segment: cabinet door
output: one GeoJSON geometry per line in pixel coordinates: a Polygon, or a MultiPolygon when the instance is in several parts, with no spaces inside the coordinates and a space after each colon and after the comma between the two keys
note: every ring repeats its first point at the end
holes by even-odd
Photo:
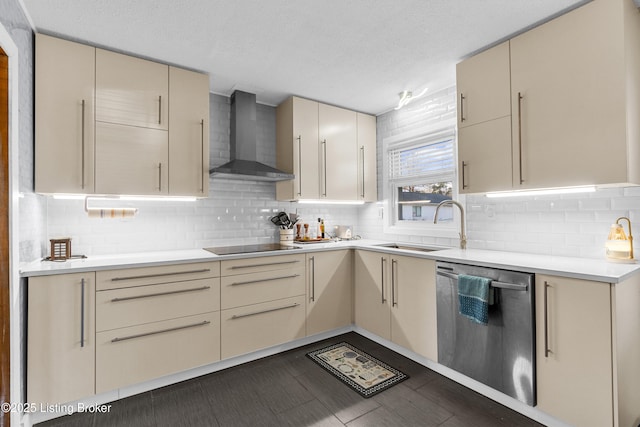
{"type": "Polygon", "coordinates": [[[152,195],[168,195],[168,138],[167,131],[130,126],[124,126],[98,122],[96,126],[96,192],[103,194],[152,195]]]}
{"type": "Polygon", "coordinates": [[[541,275],[536,275],[536,321],[537,401],[539,409],[573,425],[599,427],[613,425],[613,402],[611,308],[610,284],[541,275]]]}
{"type": "Polygon", "coordinates": [[[390,310],[388,273],[390,268],[388,255],[376,252],[356,250],[354,259],[355,283],[355,321],[356,325],[385,339],[390,340],[390,310]]]}
{"type": "Polygon", "coordinates": [[[95,341],[95,273],[78,273],[61,275],[33,277],[28,280],[27,361],[27,401],[31,403],[63,403],[94,395],[95,391],[95,341]]]}
{"type": "Polygon", "coordinates": [[[348,250],[323,252],[307,255],[307,275],[308,279],[307,296],[307,336],[321,332],[334,329],[352,324],[352,277],[353,273],[352,256],[352,251],[348,250]]]}
{"type": "Polygon", "coordinates": [[[358,192],[357,187],[357,126],[356,113],[348,110],[319,103],[319,132],[321,164],[320,176],[321,180],[321,197],[333,200],[356,200],[358,192]]]}
{"type": "Polygon", "coordinates": [[[626,155],[626,115],[623,28],[622,11],[624,2],[594,1],[511,40],[511,53],[514,159],[514,185],[524,188],[626,182],[627,176],[626,155]]]}
{"type": "Polygon", "coordinates": [[[169,95],[170,99],[169,120],[169,194],[174,195],[182,195],[204,197],[208,196],[209,180],[209,79],[208,75],[171,67],[169,67],[169,95]]]}
{"type": "Polygon", "coordinates": [[[95,48],[36,33],[36,54],[35,133],[35,191],[45,193],[75,193],[82,194],[94,192],[93,170],[94,148],[94,99],[95,77],[95,48]]]}
{"type": "Polygon", "coordinates": [[[511,120],[509,116],[488,121],[459,129],[458,140],[458,156],[460,160],[459,168],[460,172],[459,181],[459,193],[474,193],[490,191],[507,190],[512,189],[512,163],[511,140],[511,120]]]}
{"type": "Polygon", "coordinates": [[[435,275],[435,261],[403,256],[391,256],[391,340],[398,344],[432,360],[437,362],[437,321],[435,275]]]}
{"type": "Polygon", "coordinates": [[[96,356],[96,392],[101,393],[215,362],[220,359],[220,312],[208,313],[100,332],[96,336],[97,345],[96,356]]]}
{"type": "Polygon", "coordinates": [[[363,200],[366,202],[372,202],[377,200],[377,164],[376,141],[376,117],[360,113],[357,113],[357,143],[359,159],[358,160],[358,200],[363,200]]]}
{"type": "Polygon", "coordinates": [[[96,120],[101,122],[168,130],[168,66],[150,61],[100,49],[96,49],[96,120]]]}
{"type": "Polygon", "coordinates": [[[296,297],[283,299],[225,310],[221,311],[221,354],[223,359],[247,353],[304,337],[305,333],[305,297],[303,295],[296,297]]]}
{"type": "Polygon", "coordinates": [[[318,128],[318,103],[314,101],[298,98],[293,98],[293,134],[294,140],[293,153],[294,173],[297,177],[294,181],[294,188],[297,188],[297,198],[304,199],[318,199],[320,196],[319,151],[318,128]]]}
{"type": "Polygon", "coordinates": [[[461,62],[456,66],[456,74],[458,97],[458,129],[487,121],[511,115],[510,84],[509,41],[507,41],[461,62]]]}

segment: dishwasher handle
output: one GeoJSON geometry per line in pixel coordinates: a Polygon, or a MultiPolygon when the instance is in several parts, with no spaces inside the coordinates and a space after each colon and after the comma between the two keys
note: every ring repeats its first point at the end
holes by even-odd
{"type": "MultiPolygon", "coordinates": [[[[529,285],[516,284],[497,281],[492,280],[490,284],[491,287],[511,290],[522,291],[527,291],[529,286],[529,285]]],[[[443,276],[449,278],[456,280],[458,279],[458,274],[446,272],[446,271],[437,270],[437,275],[443,276]]]]}

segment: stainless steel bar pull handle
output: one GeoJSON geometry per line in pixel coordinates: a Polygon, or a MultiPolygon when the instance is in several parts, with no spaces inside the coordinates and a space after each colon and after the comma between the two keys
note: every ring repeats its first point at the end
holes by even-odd
{"type": "Polygon", "coordinates": [[[465,121],[466,119],[464,115],[464,100],[466,99],[463,93],[460,93],[460,121],[461,123],[465,121]]]}
{"type": "Polygon", "coordinates": [[[310,259],[311,272],[310,273],[310,290],[311,292],[310,301],[313,302],[315,301],[315,258],[312,256],[310,259]]]}
{"type": "Polygon", "coordinates": [[[84,189],[85,187],[85,116],[86,104],[83,98],[82,103],[81,120],[81,178],[81,188],[84,189]]]}
{"type": "Polygon", "coordinates": [[[158,180],[159,184],[158,189],[159,192],[162,192],[162,163],[159,163],[158,170],[158,180]]]}
{"type": "Polygon", "coordinates": [[[111,281],[119,281],[139,279],[153,278],[160,277],[176,275],[192,274],[210,272],[210,269],[206,268],[207,269],[202,269],[183,271],[172,272],[151,274],[131,276],[117,277],[112,278],[111,281]]]}
{"type": "Polygon", "coordinates": [[[323,185],[322,196],[325,197],[327,196],[327,146],[327,142],[325,138],[322,142],[323,152],[323,185]]]}
{"type": "Polygon", "coordinates": [[[287,261],[268,263],[255,264],[245,265],[231,266],[230,269],[238,269],[251,268],[267,266],[283,265],[287,264],[291,264],[300,262],[300,260],[290,260],[292,261],[287,261]]]}
{"type": "Polygon", "coordinates": [[[386,303],[385,292],[385,279],[386,275],[385,274],[386,270],[385,265],[386,267],[386,261],[387,261],[385,257],[381,257],[381,304],[385,304],[386,303]]]}
{"type": "Polygon", "coordinates": [[[84,338],[85,332],[85,280],[83,277],[81,280],[81,296],[80,319],[80,345],[83,349],[85,342],[84,338]]]}
{"type": "Polygon", "coordinates": [[[391,281],[392,281],[391,285],[392,291],[392,306],[397,306],[396,293],[396,278],[397,270],[396,266],[397,264],[397,260],[393,259],[392,260],[391,281]]]}
{"type": "Polygon", "coordinates": [[[230,286],[237,286],[242,285],[259,283],[273,281],[285,279],[295,278],[300,276],[298,274],[294,274],[292,275],[275,277],[262,279],[252,280],[248,281],[236,282],[231,283],[230,286]]]}
{"type": "Polygon", "coordinates": [[[158,98],[159,102],[158,115],[158,124],[161,124],[162,122],[162,98],[161,94],[158,98]]]}
{"type": "Polygon", "coordinates": [[[362,170],[361,177],[362,182],[361,189],[361,198],[364,199],[365,197],[365,147],[361,145],[360,149],[361,155],[361,172],[362,170]]]}
{"type": "Polygon", "coordinates": [[[290,305],[269,309],[263,310],[255,312],[246,313],[246,314],[233,315],[231,318],[232,320],[262,314],[296,307],[300,304],[296,303],[290,305]]]}
{"type": "Polygon", "coordinates": [[[544,310],[544,344],[545,358],[548,358],[550,353],[553,353],[549,347],[549,321],[548,298],[548,290],[550,287],[549,283],[546,280],[544,283],[544,304],[543,302],[544,310]]]}
{"type": "Polygon", "coordinates": [[[146,333],[137,334],[123,337],[117,337],[112,339],[111,342],[114,343],[134,339],[154,335],[163,333],[170,332],[196,327],[202,326],[212,323],[209,321],[204,321],[196,323],[182,326],[181,326],[154,331],[146,333]]]}
{"type": "Polygon", "coordinates": [[[462,189],[467,189],[468,187],[465,177],[465,169],[468,165],[469,164],[464,161],[462,161],[461,168],[461,172],[462,176],[461,177],[462,185],[462,189]]]}
{"type": "MultiPolygon", "coordinates": [[[[509,283],[497,281],[492,280],[490,284],[491,287],[511,290],[522,291],[528,291],[528,285],[520,284],[509,283]]],[[[438,275],[456,280],[458,279],[458,275],[454,273],[443,271],[439,269],[436,274],[438,275]]]]}
{"type": "Polygon", "coordinates": [[[210,286],[203,286],[201,287],[179,290],[163,292],[152,293],[132,296],[128,297],[123,297],[115,298],[111,299],[111,302],[119,302],[147,298],[159,296],[171,295],[192,292],[210,289],[210,286]]]}
{"type": "Polygon", "coordinates": [[[522,103],[523,95],[518,91],[518,134],[519,156],[519,178],[520,184],[524,183],[522,167],[522,158],[523,160],[522,149],[522,103]]]}
{"type": "Polygon", "coordinates": [[[300,196],[302,195],[302,178],[301,180],[302,175],[301,173],[302,167],[301,169],[302,156],[301,135],[300,135],[296,138],[298,142],[298,166],[297,170],[298,186],[298,190],[297,195],[300,196]]]}
{"type": "Polygon", "coordinates": [[[204,123],[204,119],[201,119],[200,125],[201,127],[201,174],[200,193],[204,193],[205,159],[205,142],[204,127],[205,129],[204,123]]]}

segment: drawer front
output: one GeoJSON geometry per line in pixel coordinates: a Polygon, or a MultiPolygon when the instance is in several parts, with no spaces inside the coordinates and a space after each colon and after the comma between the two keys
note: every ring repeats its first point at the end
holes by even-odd
{"type": "Polygon", "coordinates": [[[220,357],[220,312],[205,314],[98,333],[96,335],[96,392],[100,393],[218,361],[220,357]]]}
{"type": "Polygon", "coordinates": [[[288,269],[304,266],[304,262],[305,258],[304,254],[299,254],[295,255],[270,256],[224,261],[221,262],[221,272],[222,276],[236,275],[249,273],[288,269]]]}
{"type": "Polygon", "coordinates": [[[220,278],[204,279],[154,285],[140,286],[96,292],[96,331],[103,331],[199,314],[220,310],[220,278]]]}
{"type": "Polygon", "coordinates": [[[223,359],[235,356],[301,338],[305,336],[305,296],[300,296],[249,306],[221,311],[221,355],[223,359]]]}
{"type": "Polygon", "coordinates": [[[266,272],[246,274],[224,277],[221,280],[221,293],[222,309],[226,309],[296,296],[305,294],[305,271],[304,267],[299,267],[288,270],[277,270],[266,272]]]}
{"type": "Polygon", "coordinates": [[[181,264],[166,266],[135,268],[119,270],[101,271],[97,272],[96,285],[98,291],[164,283],[192,280],[201,279],[220,276],[220,262],[214,261],[215,262],[181,264]]]}

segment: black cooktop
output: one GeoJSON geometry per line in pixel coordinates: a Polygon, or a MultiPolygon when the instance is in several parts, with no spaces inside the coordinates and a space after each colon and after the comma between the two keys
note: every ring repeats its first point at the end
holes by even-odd
{"type": "Polygon", "coordinates": [[[299,249],[298,247],[282,245],[278,243],[274,243],[270,244],[256,244],[250,245],[228,246],[204,248],[204,249],[217,255],[222,255],[239,254],[260,252],[288,250],[292,250],[299,249]]]}

